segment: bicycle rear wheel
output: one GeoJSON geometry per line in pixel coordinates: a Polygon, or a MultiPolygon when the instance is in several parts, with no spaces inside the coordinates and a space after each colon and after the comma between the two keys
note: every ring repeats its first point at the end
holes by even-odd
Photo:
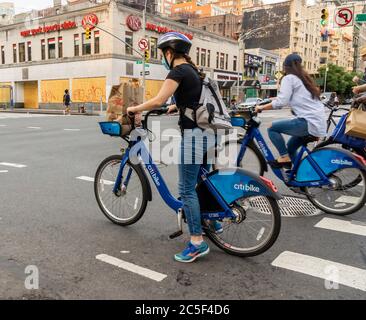
{"type": "Polygon", "coordinates": [[[279,234],[281,226],[281,218],[279,206],[275,200],[266,196],[253,196],[251,197],[244,197],[236,200],[233,206],[233,211],[236,216],[236,219],[224,219],[222,222],[223,231],[220,235],[216,233],[209,221],[203,221],[203,226],[206,234],[213,243],[226,252],[232,255],[244,257],[256,256],[268,250],[275,242],[279,234]]]}
{"type": "Polygon", "coordinates": [[[308,199],[318,208],[326,213],[338,215],[346,215],[354,213],[364,206],[366,202],[366,175],[365,171],[355,168],[344,168],[333,173],[328,177],[332,183],[332,185],[313,188],[306,187],[304,190],[308,195],[308,199]]]}
{"type": "Polygon", "coordinates": [[[135,223],[141,218],[145,211],[148,200],[148,191],[146,179],[144,173],[140,167],[127,162],[122,173],[122,183],[117,192],[113,192],[115,182],[119,172],[122,159],[122,155],[114,155],[104,160],[97,169],[94,182],[94,190],[97,202],[101,210],[106,217],[114,223],[122,226],[126,226],[135,223]]]}

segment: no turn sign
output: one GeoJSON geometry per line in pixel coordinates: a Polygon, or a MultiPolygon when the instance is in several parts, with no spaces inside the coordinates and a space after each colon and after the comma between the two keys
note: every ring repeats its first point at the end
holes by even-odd
{"type": "Polygon", "coordinates": [[[354,15],[354,8],[348,7],[350,8],[341,8],[336,10],[335,15],[335,24],[339,27],[346,27],[351,26],[353,25],[354,15]]]}
{"type": "Polygon", "coordinates": [[[149,49],[149,44],[148,40],[143,38],[144,39],[142,39],[138,42],[138,46],[141,51],[145,51],[149,49]]]}

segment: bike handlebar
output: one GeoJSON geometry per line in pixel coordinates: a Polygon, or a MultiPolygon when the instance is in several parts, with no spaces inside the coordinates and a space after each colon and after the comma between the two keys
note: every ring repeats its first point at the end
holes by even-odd
{"type": "Polygon", "coordinates": [[[143,121],[142,122],[143,129],[148,130],[148,120],[149,116],[154,114],[157,115],[162,115],[167,113],[169,109],[168,108],[168,104],[163,104],[159,109],[155,109],[148,112],[146,114],[143,121]]]}

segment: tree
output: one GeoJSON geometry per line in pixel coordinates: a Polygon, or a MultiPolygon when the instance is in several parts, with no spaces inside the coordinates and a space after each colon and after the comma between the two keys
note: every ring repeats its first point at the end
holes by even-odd
{"type": "MultiPolygon", "coordinates": [[[[352,89],[356,84],[352,80],[354,76],[358,76],[362,79],[362,74],[354,72],[346,72],[344,68],[333,64],[328,64],[328,68],[326,87],[326,91],[337,92],[337,94],[344,97],[352,94],[352,89]]],[[[326,67],[322,66],[319,70],[319,76],[318,83],[321,83],[321,87],[325,86],[324,85],[325,71],[326,67]]]]}

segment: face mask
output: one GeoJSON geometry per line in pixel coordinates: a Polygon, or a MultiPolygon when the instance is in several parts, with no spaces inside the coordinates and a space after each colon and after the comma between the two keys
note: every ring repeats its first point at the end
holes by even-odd
{"type": "Polygon", "coordinates": [[[167,62],[165,55],[163,55],[162,61],[161,61],[163,66],[169,71],[170,69],[170,67],[168,63],[167,62]]]}

